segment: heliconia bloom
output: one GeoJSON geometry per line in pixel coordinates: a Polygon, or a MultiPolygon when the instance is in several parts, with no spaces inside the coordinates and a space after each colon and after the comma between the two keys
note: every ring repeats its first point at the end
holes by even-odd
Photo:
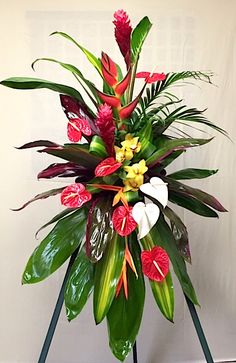
{"type": "Polygon", "coordinates": [[[154,198],[155,199],[165,208],[167,204],[168,200],[168,189],[167,185],[161,178],[157,177],[152,177],[149,183],[142,184],[140,187],[140,190],[145,194],[154,198]]]}
{"type": "Polygon", "coordinates": [[[165,250],[158,246],[156,246],[149,250],[144,251],[141,253],[142,269],[143,273],[150,279],[155,281],[160,282],[164,280],[169,271],[169,259],[168,255],[165,250]]]}
{"type": "Polygon", "coordinates": [[[85,203],[92,199],[92,194],[86,190],[84,185],[80,183],[74,183],[65,188],[61,194],[61,203],[65,206],[71,208],[78,208],[80,207],[85,203]]]}
{"type": "Polygon", "coordinates": [[[115,26],[115,37],[121,52],[123,55],[125,59],[128,68],[130,64],[130,57],[131,49],[130,51],[131,45],[130,47],[131,40],[131,36],[132,28],[130,24],[130,20],[127,14],[124,10],[119,10],[114,13],[114,17],[115,19],[113,22],[115,26]]]}
{"type": "Polygon", "coordinates": [[[114,88],[115,92],[116,95],[121,96],[123,95],[129,85],[131,77],[131,68],[130,68],[126,75],[123,79],[123,80],[118,83],[114,88]]]}
{"type": "Polygon", "coordinates": [[[163,73],[157,73],[143,72],[139,72],[136,74],[136,78],[144,78],[147,84],[148,83],[153,83],[158,81],[162,81],[166,79],[166,75],[163,73]]]}
{"type": "Polygon", "coordinates": [[[78,118],[73,118],[68,122],[67,129],[67,133],[68,137],[71,142],[77,142],[81,140],[82,136],[82,134],[89,136],[91,135],[91,128],[87,120],[86,119],[78,118]]]}
{"type": "Polygon", "coordinates": [[[105,103],[105,104],[99,106],[99,108],[96,120],[96,124],[99,129],[101,138],[102,138],[106,146],[107,151],[109,155],[113,155],[114,153],[115,130],[115,125],[113,117],[113,113],[111,107],[105,103]]]}
{"type": "Polygon", "coordinates": [[[125,298],[128,299],[128,288],[127,269],[127,263],[135,274],[137,279],[138,277],[138,276],[136,268],[131,254],[128,247],[128,245],[126,242],[125,254],[123,262],[122,270],[121,274],[116,290],[116,297],[119,295],[122,285],[124,289],[125,298]]]}
{"type": "Polygon", "coordinates": [[[140,95],[138,95],[132,102],[125,106],[121,108],[119,112],[119,116],[121,120],[128,119],[130,115],[131,115],[138,103],[140,98],[140,95]]]}
{"type": "Polygon", "coordinates": [[[112,60],[106,53],[102,52],[102,56],[101,60],[102,66],[102,73],[104,78],[108,85],[112,86],[111,87],[115,86],[118,82],[118,75],[117,68],[116,64],[112,60]]]}
{"type": "Polygon", "coordinates": [[[132,213],[134,219],[138,225],[138,231],[139,229],[138,238],[140,239],[144,238],[150,231],[152,228],[156,223],[158,219],[160,214],[160,210],[159,207],[150,201],[150,202],[147,203],[139,202],[136,203],[133,208],[132,213]]]}
{"type": "Polygon", "coordinates": [[[96,169],[95,170],[95,176],[97,177],[101,177],[109,175],[113,173],[118,169],[119,169],[122,164],[122,163],[117,162],[113,157],[108,157],[110,158],[107,158],[97,165],[96,169]]]}
{"type": "Polygon", "coordinates": [[[104,93],[98,90],[97,91],[98,95],[103,102],[110,106],[114,108],[119,108],[121,106],[120,99],[119,97],[118,99],[118,97],[107,94],[104,93]]]}
{"type": "Polygon", "coordinates": [[[133,232],[135,229],[137,225],[132,215],[132,207],[128,207],[120,206],[114,210],[112,217],[112,220],[114,228],[118,234],[122,236],[126,236],[133,232]]]}

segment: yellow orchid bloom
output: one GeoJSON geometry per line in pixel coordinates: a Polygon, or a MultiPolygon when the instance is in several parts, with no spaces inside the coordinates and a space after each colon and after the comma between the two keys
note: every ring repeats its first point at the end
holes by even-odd
{"type": "Polygon", "coordinates": [[[144,177],[143,175],[148,169],[148,168],[144,159],[143,159],[138,163],[134,164],[131,166],[125,166],[124,169],[128,174],[127,175],[127,179],[123,181],[125,186],[124,188],[124,192],[131,190],[133,191],[137,191],[144,181],[144,177]]]}
{"type": "Polygon", "coordinates": [[[139,137],[134,137],[130,134],[127,134],[124,141],[122,143],[121,141],[122,148],[115,146],[116,158],[116,159],[118,162],[122,162],[125,160],[130,160],[133,158],[134,154],[139,152],[141,148],[141,144],[142,143],[138,142],[139,137]]]}

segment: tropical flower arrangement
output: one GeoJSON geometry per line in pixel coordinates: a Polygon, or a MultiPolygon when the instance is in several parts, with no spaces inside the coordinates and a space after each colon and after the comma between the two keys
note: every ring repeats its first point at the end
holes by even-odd
{"type": "Polygon", "coordinates": [[[186,262],[191,262],[187,228],[171,206],[171,202],[204,217],[218,217],[217,213],[226,211],[217,199],[205,192],[182,183],[182,180],[207,178],[218,171],[190,168],[168,173],[168,167],[177,157],[181,157],[187,149],[207,144],[211,139],[194,138],[181,129],[181,125],[196,129],[196,125],[206,125],[226,135],[224,130],[207,120],[203,112],[195,108],[189,108],[171,91],[171,87],[187,80],[211,82],[211,72],[189,71],[168,74],[137,70],[142,46],[152,26],[147,16],[133,29],[125,10],[117,10],[114,15],[115,39],[124,58],[124,70],[105,52],[98,58],[68,35],[61,32],[53,33],[74,43],[84,54],[101,77],[102,87],[96,85],[85,77],[76,66],[48,58],[41,58],[32,63],[42,60],[56,63],[73,74],[78,81],[81,90],[89,97],[91,104],[86,104],[81,93],[72,87],[36,78],[9,78],[0,83],[5,86],[18,89],[33,89],[46,88],[60,93],[60,101],[67,120],[67,135],[69,142],[63,145],[44,140],[29,142],[18,149],[39,147],[39,152],[49,154],[64,160],[52,164],[38,174],[38,179],[74,177],[74,182],[38,195],[22,206],[19,210],[34,201],[58,195],[64,209],[41,228],[54,224],[53,228],[34,251],[29,259],[23,274],[23,284],[30,284],[44,280],[56,270],[77,250],[77,254],[68,279],[64,297],[68,321],[74,319],[81,311],[91,294],[93,294],[93,309],[96,325],[107,319],[109,342],[113,354],[120,360],[124,360],[132,348],[140,327],[145,297],[145,275],[150,283],[154,298],[162,314],[172,323],[174,312],[174,291],[171,274],[175,273],[185,295],[195,304],[199,304],[186,268],[186,262]],[[137,95],[133,96],[136,81],[137,95]]]}

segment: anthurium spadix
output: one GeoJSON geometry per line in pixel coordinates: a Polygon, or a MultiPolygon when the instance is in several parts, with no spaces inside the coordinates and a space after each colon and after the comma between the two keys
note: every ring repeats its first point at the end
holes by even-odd
{"type": "Polygon", "coordinates": [[[157,177],[152,177],[149,183],[145,183],[140,186],[140,190],[145,194],[155,199],[165,208],[167,204],[168,200],[168,189],[167,185],[161,178],[157,177]]]}

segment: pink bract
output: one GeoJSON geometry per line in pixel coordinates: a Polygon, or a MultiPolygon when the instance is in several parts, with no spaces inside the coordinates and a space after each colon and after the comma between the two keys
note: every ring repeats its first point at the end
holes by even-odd
{"type": "Polygon", "coordinates": [[[105,144],[107,151],[109,155],[113,155],[114,153],[115,128],[115,124],[113,118],[113,114],[112,109],[109,105],[105,104],[99,106],[99,108],[96,120],[96,125],[99,129],[101,138],[102,138],[105,144]]]}
{"type": "Polygon", "coordinates": [[[65,188],[61,194],[61,203],[67,207],[73,208],[77,208],[81,207],[84,203],[88,202],[92,197],[91,193],[86,190],[84,185],[80,183],[74,183],[65,188]]]}
{"type": "Polygon", "coordinates": [[[128,68],[130,64],[130,48],[131,36],[132,28],[130,24],[130,20],[127,14],[124,10],[119,10],[114,13],[114,17],[115,19],[113,22],[115,26],[115,37],[121,52],[125,59],[127,66],[128,68]]]}
{"type": "Polygon", "coordinates": [[[169,259],[168,255],[165,250],[158,246],[157,246],[148,251],[144,251],[141,253],[142,267],[143,272],[149,279],[154,280],[160,282],[164,280],[169,270],[169,259]]]}
{"type": "Polygon", "coordinates": [[[122,164],[122,163],[117,162],[113,157],[110,157],[105,159],[100,163],[98,164],[95,170],[95,173],[96,177],[101,177],[109,175],[116,171],[118,169],[119,169],[122,164]]]}
{"type": "Polygon", "coordinates": [[[135,229],[137,225],[137,224],[133,218],[132,213],[132,207],[128,207],[120,206],[114,210],[112,217],[112,220],[114,228],[118,234],[122,236],[126,236],[132,233],[135,229]]]}

